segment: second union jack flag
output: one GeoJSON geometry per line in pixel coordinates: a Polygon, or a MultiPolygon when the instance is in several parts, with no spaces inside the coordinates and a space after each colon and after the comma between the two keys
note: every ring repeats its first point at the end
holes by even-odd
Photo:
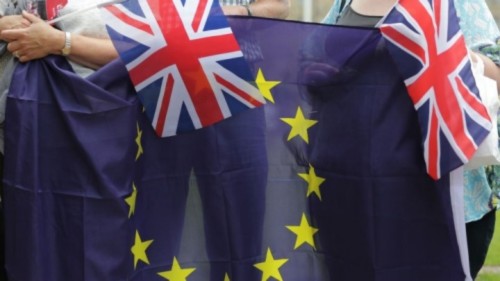
{"type": "Polygon", "coordinates": [[[467,162],[473,155],[492,127],[487,111],[480,99],[473,75],[464,39],[459,27],[458,21],[452,1],[444,0],[400,0],[384,20],[380,28],[388,43],[388,47],[404,79],[409,94],[417,110],[423,139],[424,155],[429,175],[435,179],[467,162]]]}
{"type": "Polygon", "coordinates": [[[222,12],[217,0],[128,0],[122,4],[110,6],[102,9],[109,33],[122,59],[126,64],[131,79],[148,116],[152,121],[155,130],[159,136],[165,137],[211,125],[244,110],[260,106],[264,103],[263,97],[255,86],[253,77],[236,40],[222,12]]]}

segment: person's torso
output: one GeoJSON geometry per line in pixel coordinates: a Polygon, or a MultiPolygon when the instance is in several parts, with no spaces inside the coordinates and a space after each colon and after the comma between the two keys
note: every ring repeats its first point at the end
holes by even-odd
{"type": "Polygon", "coordinates": [[[369,27],[373,27],[380,21],[382,17],[378,16],[373,16],[363,15],[357,12],[351,8],[351,4],[344,8],[344,10],[338,20],[337,24],[341,25],[356,26],[369,27]]]}

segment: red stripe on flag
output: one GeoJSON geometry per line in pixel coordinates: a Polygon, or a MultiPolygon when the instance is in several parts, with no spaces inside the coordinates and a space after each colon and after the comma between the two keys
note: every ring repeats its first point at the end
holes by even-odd
{"type": "Polygon", "coordinates": [[[438,179],[440,176],[438,164],[440,163],[438,160],[440,151],[439,146],[439,131],[440,131],[438,123],[439,123],[435,111],[431,109],[430,124],[428,142],[428,157],[427,166],[428,174],[435,179],[438,179]]]}
{"type": "Polygon", "coordinates": [[[442,6],[441,4],[441,0],[434,0],[433,3],[434,9],[433,7],[434,12],[435,20],[436,29],[438,34],[440,33],[440,24],[438,23],[441,23],[441,10],[442,6]]]}
{"type": "Polygon", "coordinates": [[[195,16],[192,23],[192,27],[195,32],[199,32],[200,24],[204,14],[207,4],[207,0],[200,0],[196,10],[195,16]]]}
{"type": "Polygon", "coordinates": [[[145,60],[129,71],[131,79],[136,85],[141,83],[159,71],[174,64],[182,78],[182,82],[186,87],[202,126],[210,125],[223,119],[224,118],[214,92],[203,67],[200,61],[203,58],[225,53],[234,52],[240,50],[236,40],[233,34],[224,34],[201,38],[195,38],[191,39],[185,29],[179,12],[173,4],[165,7],[167,9],[166,13],[170,16],[168,24],[164,22],[161,29],[165,38],[167,39],[167,45],[152,54],[145,60]]]}
{"type": "Polygon", "coordinates": [[[172,75],[168,75],[164,93],[161,102],[158,104],[161,106],[159,111],[158,113],[158,117],[155,128],[156,133],[160,136],[163,136],[164,125],[165,125],[167,114],[168,106],[169,106],[173,90],[174,82],[173,76],[172,75]]]}
{"type": "Polygon", "coordinates": [[[483,103],[480,102],[478,98],[472,95],[467,87],[464,83],[459,77],[455,77],[455,80],[457,84],[458,88],[459,91],[464,100],[473,108],[474,108],[476,112],[484,118],[491,121],[488,113],[486,109],[483,104],[483,103]]]}
{"type": "Polygon", "coordinates": [[[396,44],[401,45],[401,47],[405,49],[413,55],[416,56],[424,65],[426,62],[426,53],[424,49],[418,44],[408,38],[391,26],[382,26],[381,29],[385,36],[390,38],[396,44]]]}
{"type": "Polygon", "coordinates": [[[106,7],[105,8],[114,15],[125,23],[150,34],[154,34],[149,24],[139,21],[130,17],[115,6],[111,5],[106,7]]]}
{"type": "Polygon", "coordinates": [[[231,83],[220,76],[219,75],[215,75],[215,77],[216,81],[246,101],[256,107],[257,107],[264,104],[253,97],[231,83]]]}

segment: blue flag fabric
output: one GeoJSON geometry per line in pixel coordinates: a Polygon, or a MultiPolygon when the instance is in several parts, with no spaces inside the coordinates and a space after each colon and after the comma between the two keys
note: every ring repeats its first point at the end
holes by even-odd
{"type": "Polygon", "coordinates": [[[6,147],[8,151],[5,155],[4,200],[8,230],[6,234],[9,280],[123,280],[131,262],[130,250],[123,246],[133,238],[127,216],[128,210],[122,199],[130,193],[131,177],[127,171],[133,170],[135,162],[126,160],[135,157],[134,140],[136,101],[129,93],[127,80],[116,80],[124,70],[121,64],[110,64],[85,80],[75,75],[66,61],[58,57],[49,57],[45,59],[19,65],[14,75],[8,102],[9,119],[6,123],[6,147]]]}
{"type": "Polygon", "coordinates": [[[18,66],[14,75],[14,82],[9,93],[6,123],[6,152],[5,187],[7,266],[10,281],[115,280],[153,281],[158,280],[219,281],[223,280],[362,281],[448,281],[465,280],[453,224],[448,175],[435,182],[426,173],[416,112],[376,29],[352,28],[255,18],[230,18],[230,23],[256,78],[256,83],[271,102],[262,107],[241,113],[207,128],[169,138],[157,138],[138,100],[122,63],[115,61],[86,79],[74,75],[63,57],[50,57],[18,66]]]}

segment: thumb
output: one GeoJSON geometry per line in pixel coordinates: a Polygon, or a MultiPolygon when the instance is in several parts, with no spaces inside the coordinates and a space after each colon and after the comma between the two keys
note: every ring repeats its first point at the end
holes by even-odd
{"type": "Polygon", "coordinates": [[[37,16],[33,14],[29,13],[26,11],[22,11],[22,13],[23,17],[29,21],[29,22],[34,23],[44,21],[41,19],[37,16]]]}

